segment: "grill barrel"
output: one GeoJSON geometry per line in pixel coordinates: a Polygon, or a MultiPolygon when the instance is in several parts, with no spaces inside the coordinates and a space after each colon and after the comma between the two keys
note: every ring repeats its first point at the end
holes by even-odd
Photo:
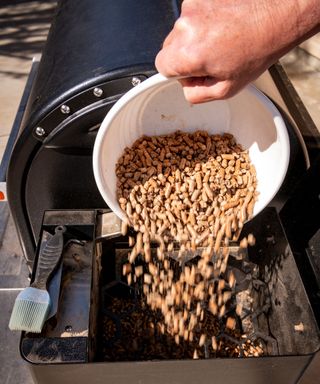
{"type": "Polygon", "coordinates": [[[96,187],[92,171],[91,156],[96,132],[104,116],[119,97],[138,82],[155,73],[154,60],[157,53],[179,14],[179,0],[152,1],[148,0],[131,1],[125,0],[109,1],[65,0],[59,2],[29,99],[20,129],[20,133],[12,154],[7,175],[8,198],[22,247],[29,265],[32,265],[34,251],[39,235],[43,213],[47,209],[87,208],[106,207],[96,187]]]}

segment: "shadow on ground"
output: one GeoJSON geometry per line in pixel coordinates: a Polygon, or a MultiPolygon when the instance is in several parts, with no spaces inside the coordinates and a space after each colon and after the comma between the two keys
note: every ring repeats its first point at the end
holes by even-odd
{"type": "MultiPolygon", "coordinates": [[[[51,22],[56,4],[56,0],[50,0],[42,1],[36,0],[32,1],[28,0],[3,0],[0,4],[0,56],[10,58],[15,58],[24,61],[30,62],[34,56],[39,54],[43,47],[47,37],[48,28],[51,22]]],[[[0,68],[0,74],[15,78],[25,77],[25,73],[14,70],[9,70],[6,68],[0,68]]]]}

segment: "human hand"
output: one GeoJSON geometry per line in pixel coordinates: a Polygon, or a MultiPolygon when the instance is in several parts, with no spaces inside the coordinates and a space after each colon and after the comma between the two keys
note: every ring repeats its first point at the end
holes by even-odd
{"type": "Polygon", "coordinates": [[[168,77],[186,77],[180,80],[187,100],[192,103],[198,103],[206,101],[231,97],[249,83],[254,80],[283,55],[299,43],[319,30],[320,10],[319,0],[247,0],[243,1],[233,0],[184,0],[180,17],[175,24],[173,29],[164,42],[162,50],[157,55],[155,64],[159,72],[168,77]]]}

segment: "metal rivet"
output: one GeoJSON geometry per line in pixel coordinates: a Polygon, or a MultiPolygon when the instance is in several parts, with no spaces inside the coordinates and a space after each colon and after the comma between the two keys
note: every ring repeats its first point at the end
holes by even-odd
{"type": "Polygon", "coordinates": [[[131,82],[134,87],[141,83],[141,79],[140,79],[137,77],[133,77],[131,80],[131,82]]]}
{"type": "Polygon", "coordinates": [[[103,90],[101,88],[95,87],[93,91],[93,94],[97,97],[101,97],[103,94],[103,90]]]}
{"type": "Polygon", "coordinates": [[[70,107],[66,105],[62,105],[60,109],[63,114],[69,114],[70,112],[70,107]]]}
{"type": "Polygon", "coordinates": [[[45,135],[46,134],[45,130],[41,127],[37,126],[39,127],[36,127],[35,132],[37,136],[41,137],[45,135]]]}
{"type": "Polygon", "coordinates": [[[65,325],[65,331],[67,332],[71,332],[72,330],[72,326],[71,325],[67,325],[66,327],[65,325]]]}

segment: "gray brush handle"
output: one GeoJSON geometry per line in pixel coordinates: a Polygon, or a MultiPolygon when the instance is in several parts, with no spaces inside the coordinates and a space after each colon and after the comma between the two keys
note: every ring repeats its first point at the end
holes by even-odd
{"type": "Polygon", "coordinates": [[[43,249],[40,253],[38,260],[36,274],[35,279],[31,286],[35,288],[46,290],[48,281],[50,277],[56,268],[61,257],[63,249],[63,234],[67,229],[63,226],[57,226],[55,229],[55,233],[46,243],[43,249]]]}

